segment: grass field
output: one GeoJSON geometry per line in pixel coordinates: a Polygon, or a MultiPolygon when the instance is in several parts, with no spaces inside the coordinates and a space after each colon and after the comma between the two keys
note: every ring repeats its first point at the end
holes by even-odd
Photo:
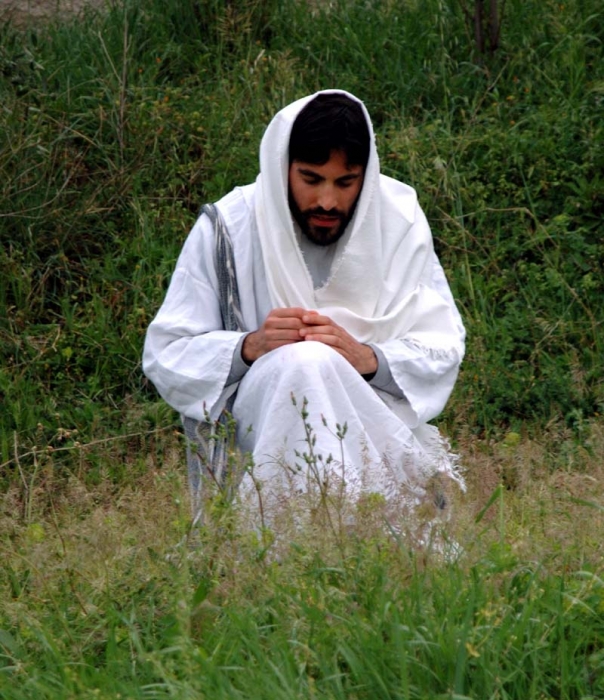
{"type": "Polygon", "coordinates": [[[462,1],[365,2],[146,0],[113,4],[75,20],[28,27],[0,26],[0,548],[0,698],[453,698],[582,699],[604,697],[604,472],[603,380],[604,11],[599,0],[505,2],[499,48],[479,53],[462,1]],[[452,493],[452,516],[436,528],[432,546],[387,530],[370,507],[359,510],[354,528],[325,530],[318,519],[277,546],[239,524],[237,511],[219,509],[200,532],[191,533],[179,420],[140,374],[141,340],[162,298],[176,256],[201,204],[256,178],[258,142],[270,117],[285,103],[324,86],[347,88],[365,101],[374,119],[383,171],[416,186],[468,331],[468,352],[457,387],[439,426],[449,436],[466,469],[467,493],[452,493]]]}

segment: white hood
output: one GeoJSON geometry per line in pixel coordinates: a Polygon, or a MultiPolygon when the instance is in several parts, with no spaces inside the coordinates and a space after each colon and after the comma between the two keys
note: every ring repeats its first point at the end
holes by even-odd
{"type": "Polygon", "coordinates": [[[361,342],[378,342],[404,337],[422,346],[447,349],[460,344],[458,327],[448,304],[424,283],[430,280],[433,258],[433,245],[431,232],[412,188],[381,174],[372,125],[364,104],[351,94],[338,90],[327,90],[303,98],[287,106],[274,117],[263,136],[260,149],[260,166],[255,199],[255,216],[266,270],[269,293],[274,307],[299,307],[318,310],[329,316],[361,342]],[[309,101],[323,93],[338,93],[346,95],[360,104],[366,117],[370,135],[370,152],[361,193],[352,219],[343,237],[336,244],[337,248],[329,279],[321,288],[315,289],[296,238],[288,201],[289,142],[291,130],[296,117],[309,101]]]}

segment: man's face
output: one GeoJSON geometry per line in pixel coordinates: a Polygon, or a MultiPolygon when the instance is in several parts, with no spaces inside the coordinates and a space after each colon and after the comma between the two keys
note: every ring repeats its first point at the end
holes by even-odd
{"type": "Polygon", "coordinates": [[[289,203],[292,214],[306,236],[316,244],[325,246],[335,242],[341,237],[354,212],[354,209],[363,185],[364,167],[360,165],[348,165],[345,153],[341,151],[332,151],[329,159],[323,166],[294,160],[289,168],[289,203]]]}

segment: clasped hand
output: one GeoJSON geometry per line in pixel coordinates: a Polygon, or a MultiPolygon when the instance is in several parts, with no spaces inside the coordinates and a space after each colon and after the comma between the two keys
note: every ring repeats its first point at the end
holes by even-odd
{"type": "Polygon", "coordinates": [[[373,374],[377,369],[377,359],[371,347],[357,341],[344,329],[327,316],[300,308],[279,308],[271,311],[260,328],[246,336],[242,349],[243,360],[250,364],[263,355],[281,346],[302,341],[317,341],[330,346],[346,359],[361,374],[373,374]]]}

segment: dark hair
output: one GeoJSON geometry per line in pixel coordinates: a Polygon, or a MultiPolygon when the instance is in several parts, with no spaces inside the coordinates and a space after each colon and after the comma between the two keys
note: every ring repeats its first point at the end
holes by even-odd
{"type": "Polygon", "coordinates": [[[366,166],[369,156],[370,137],[367,123],[361,104],[338,92],[319,95],[306,105],[297,116],[292,128],[289,145],[289,160],[290,164],[295,160],[321,165],[328,161],[333,150],[342,150],[346,155],[348,165],[359,165],[366,166]]]}

